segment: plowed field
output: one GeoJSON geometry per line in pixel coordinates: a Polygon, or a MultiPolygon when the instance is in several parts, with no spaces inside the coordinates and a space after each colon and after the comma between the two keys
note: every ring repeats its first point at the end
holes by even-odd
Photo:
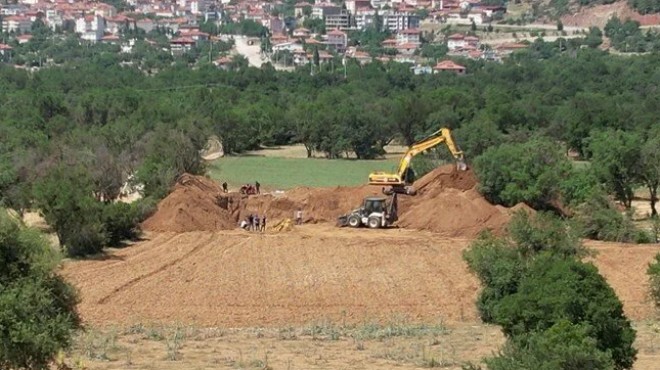
{"type": "MultiPolygon", "coordinates": [[[[184,323],[205,326],[243,327],[266,326],[277,327],[302,324],[322,319],[355,323],[390,318],[399,313],[414,321],[437,322],[478,321],[475,306],[478,284],[461,258],[461,252],[469,243],[468,239],[450,239],[434,233],[404,229],[376,230],[337,229],[327,224],[297,226],[292,232],[262,234],[237,231],[173,233],[154,233],[138,244],[112,253],[105,259],[70,262],[65,265],[63,274],[81,290],[82,300],[80,310],[85,321],[93,325],[145,323],[184,323]]],[[[626,312],[636,321],[652,316],[653,308],[646,298],[646,266],[660,249],[656,246],[634,246],[589,242],[597,252],[595,263],[623,300],[626,312]]]]}

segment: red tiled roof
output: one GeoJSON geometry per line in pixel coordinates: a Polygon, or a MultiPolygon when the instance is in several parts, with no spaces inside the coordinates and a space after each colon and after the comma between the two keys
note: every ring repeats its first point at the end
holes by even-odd
{"type": "Polygon", "coordinates": [[[10,46],[5,44],[0,44],[0,50],[11,50],[14,49],[10,46]]]}
{"type": "Polygon", "coordinates": [[[433,67],[433,69],[438,70],[465,70],[465,67],[458,64],[450,60],[443,60],[445,61],[438,62],[436,66],[433,67]]]}
{"type": "Polygon", "coordinates": [[[419,45],[420,44],[414,43],[405,43],[394,46],[397,49],[416,49],[419,45]]]}
{"type": "Polygon", "coordinates": [[[169,42],[171,43],[178,44],[195,44],[195,40],[192,39],[187,37],[178,37],[180,38],[173,39],[169,42]]]}
{"type": "Polygon", "coordinates": [[[338,29],[335,29],[327,33],[327,35],[338,36],[346,36],[346,33],[338,29]]]}
{"type": "Polygon", "coordinates": [[[464,35],[456,33],[449,36],[448,39],[455,40],[462,40],[466,37],[464,35]]]}
{"type": "Polygon", "coordinates": [[[420,34],[421,32],[421,30],[417,29],[407,29],[399,31],[400,34],[420,34]]]}

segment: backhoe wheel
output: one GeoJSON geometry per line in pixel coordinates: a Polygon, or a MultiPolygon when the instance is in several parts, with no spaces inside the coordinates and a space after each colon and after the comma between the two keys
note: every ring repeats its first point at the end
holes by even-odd
{"type": "Polygon", "coordinates": [[[378,217],[370,217],[368,220],[368,227],[373,229],[378,228],[381,226],[381,219],[378,217]]]}
{"type": "Polygon", "coordinates": [[[359,227],[361,222],[359,217],[354,215],[350,215],[348,219],[348,225],[355,228],[359,227]]]}

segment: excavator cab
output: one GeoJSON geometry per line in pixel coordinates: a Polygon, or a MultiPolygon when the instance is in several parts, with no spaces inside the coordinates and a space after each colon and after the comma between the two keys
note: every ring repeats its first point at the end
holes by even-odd
{"type": "Polygon", "coordinates": [[[453,140],[450,129],[445,128],[441,128],[425,138],[411,145],[402,158],[399,163],[396,173],[391,173],[380,171],[373,172],[369,174],[369,184],[374,185],[387,186],[387,188],[383,188],[383,193],[387,195],[395,194],[416,195],[416,190],[411,185],[415,178],[409,174],[412,158],[417,155],[428,151],[437,146],[444,143],[456,161],[458,171],[465,171],[467,168],[463,153],[453,140]]]}

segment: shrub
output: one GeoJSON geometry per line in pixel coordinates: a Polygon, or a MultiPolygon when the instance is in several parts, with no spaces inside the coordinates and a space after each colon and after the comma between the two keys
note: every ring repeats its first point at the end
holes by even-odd
{"type": "Polygon", "coordinates": [[[469,267],[475,274],[482,284],[483,288],[477,300],[477,306],[481,319],[487,323],[492,323],[494,307],[504,297],[515,293],[520,280],[525,273],[525,266],[519,253],[502,239],[494,237],[490,232],[485,232],[464,252],[463,256],[469,267]]]}
{"type": "Polygon", "coordinates": [[[481,155],[475,159],[475,171],[479,181],[479,190],[490,202],[507,206],[512,206],[523,201],[536,209],[554,209],[554,204],[560,196],[560,182],[571,172],[571,165],[562,152],[558,150],[555,143],[546,139],[537,138],[521,143],[503,144],[499,146],[490,148],[481,155]]]}
{"type": "Polygon", "coordinates": [[[570,259],[561,259],[545,253],[536,258],[520,283],[515,293],[505,297],[494,307],[494,321],[503,327],[504,334],[514,338],[537,332],[548,330],[563,320],[578,325],[584,325],[586,334],[595,340],[597,348],[602,351],[609,351],[617,369],[626,369],[632,367],[636,354],[633,344],[636,335],[628,319],[623,315],[623,306],[613,290],[593,265],[570,259]]]}
{"type": "Polygon", "coordinates": [[[649,276],[650,288],[650,294],[652,299],[656,306],[656,307],[660,308],[660,252],[655,257],[655,261],[649,264],[647,272],[649,276]]]}
{"type": "Polygon", "coordinates": [[[530,255],[545,251],[564,256],[583,256],[586,252],[579,239],[580,235],[571,225],[558,217],[546,212],[541,212],[531,215],[524,211],[518,211],[513,215],[507,229],[519,252],[525,255],[530,255]]]}
{"type": "Polygon", "coordinates": [[[53,271],[60,258],[39,233],[33,230],[22,229],[8,217],[5,209],[0,209],[0,286],[0,369],[23,368],[29,369],[46,368],[57,352],[68,347],[71,343],[73,330],[79,327],[80,321],[75,309],[77,301],[74,289],[53,271]]]}
{"type": "Polygon", "coordinates": [[[123,203],[112,203],[104,206],[103,215],[103,223],[108,234],[108,244],[112,245],[116,245],[125,240],[134,240],[141,234],[140,223],[143,219],[143,214],[144,210],[139,206],[139,201],[131,204],[123,203]]]}
{"type": "Polygon", "coordinates": [[[585,369],[600,370],[613,369],[614,365],[610,353],[599,349],[596,341],[588,335],[589,329],[587,325],[573,324],[565,320],[561,320],[545,331],[533,333],[508,342],[498,356],[485,360],[489,370],[521,370],[536,369],[540,370],[571,369],[585,369]]]}
{"type": "Polygon", "coordinates": [[[605,195],[599,194],[593,196],[586,202],[578,206],[576,210],[575,219],[577,224],[581,230],[582,235],[587,238],[598,240],[622,242],[633,242],[642,239],[640,232],[635,227],[630,218],[622,214],[605,195]]]}

